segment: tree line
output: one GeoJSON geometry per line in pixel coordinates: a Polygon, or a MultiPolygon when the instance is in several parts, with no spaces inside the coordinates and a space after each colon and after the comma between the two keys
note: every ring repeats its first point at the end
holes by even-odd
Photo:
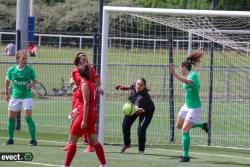
{"type": "MultiPolygon", "coordinates": [[[[92,34],[93,32],[97,32],[98,28],[99,6],[99,0],[33,0],[33,10],[35,18],[35,31],[41,33],[59,33],[92,34]]],[[[192,9],[211,9],[212,0],[105,0],[105,5],[114,6],[128,6],[139,7],[162,8],[169,8],[192,9]]],[[[14,31],[16,24],[16,0],[0,0],[0,31],[14,31]]],[[[250,11],[250,0],[216,0],[216,9],[221,10],[241,10],[250,11]]]]}

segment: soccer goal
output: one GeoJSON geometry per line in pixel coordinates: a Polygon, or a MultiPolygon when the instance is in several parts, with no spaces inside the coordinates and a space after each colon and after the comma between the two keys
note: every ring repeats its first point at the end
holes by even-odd
{"type": "MultiPolygon", "coordinates": [[[[191,134],[192,138],[192,144],[201,145],[209,145],[231,147],[249,148],[250,144],[250,118],[249,114],[250,102],[250,50],[249,46],[250,42],[250,12],[234,11],[222,11],[167,9],[143,8],[117,7],[105,6],[103,13],[103,23],[101,69],[101,78],[102,86],[105,91],[105,95],[101,97],[100,102],[99,138],[101,142],[118,144],[122,143],[122,132],[121,127],[123,116],[121,109],[124,103],[126,103],[128,98],[128,92],[119,92],[115,90],[115,85],[129,85],[139,77],[145,78],[156,107],[155,113],[151,123],[147,131],[147,144],[163,144],[169,142],[176,143],[180,143],[180,130],[175,129],[175,120],[184,101],[183,97],[184,93],[179,82],[170,76],[168,70],[169,63],[173,63],[177,71],[179,66],[191,52],[197,49],[201,50],[204,54],[200,65],[194,68],[199,72],[201,84],[200,94],[203,106],[203,113],[200,121],[210,122],[211,131],[208,135],[201,130],[197,129],[193,129],[191,134]]],[[[135,122],[131,129],[132,144],[137,144],[137,122],[135,122]]]]}

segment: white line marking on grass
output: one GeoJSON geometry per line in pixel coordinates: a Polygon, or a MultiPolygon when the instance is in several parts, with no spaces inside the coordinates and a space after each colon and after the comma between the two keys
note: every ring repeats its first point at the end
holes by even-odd
{"type": "Polygon", "coordinates": [[[19,163],[24,163],[28,164],[37,165],[49,166],[53,166],[60,167],[61,165],[48,164],[44,163],[31,162],[17,161],[19,163]]]}
{"type": "MultiPolygon", "coordinates": [[[[215,156],[228,158],[232,158],[241,159],[250,160],[250,158],[244,157],[233,156],[220,154],[209,154],[205,153],[191,152],[193,154],[201,155],[205,155],[213,157],[215,156]]],[[[36,141],[43,142],[52,143],[65,144],[65,142],[53,141],[42,140],[38,140],[36,141]]],[[[170,151],[175,152],[182,153],[182,151],[173,150],[165,149],[156,149],[154,150],[165,151],[170,151]]],[[[21,140],[25,140],[29,141],[29,139],[16,138],[14,139],[21,140]]],[[[5,137],[0,137],[0,139],[8,139],[5,137]]],[[[110,146],[113,147],[115,146],[110,146]]],[[[206,147],[208,147],[207,145],[206,147]]]]}
{"type": "MultiPolygon", "coordinates": [[[[228,158],[234,158],[241,159],[250,160],[250,158],[244,157],[233,156],[220,154],[211,154],[203,153],[193,152],[189,152],[192,154],[203,155],[210,156],[214,157],[213,156],[223,157],[228,158]]],[[[163,149],[157,149],[155,150],[164,151],[170,151],[175,152],[182,153],[182,151],[171,150],[165,149],[167,150],[163,149]]]]}

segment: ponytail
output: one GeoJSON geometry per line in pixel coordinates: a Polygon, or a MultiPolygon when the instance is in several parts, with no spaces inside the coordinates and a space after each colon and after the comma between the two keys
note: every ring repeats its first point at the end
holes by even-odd
{"type": "Polygon", "coordinates": [[[196,51],[192,53],[192,54],[187,57],[187,58],[183,63],[182,61],[182,66],[187,68],[188,71],[191,71],[192,67],[192,65],[196,66],[199,62],[200,64],[200,60],[203,54],[200,50],[196,50],[196,51]]]}

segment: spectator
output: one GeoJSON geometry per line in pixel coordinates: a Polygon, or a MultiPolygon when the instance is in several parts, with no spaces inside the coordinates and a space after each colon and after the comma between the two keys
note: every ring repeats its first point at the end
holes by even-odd
{"type": "Polygon", "coordinates": [[[36,57],[37,53],[37,48],[34,43],[30,42],[29,41],[27,48],[27,50],[28,54],[32,57],[36,57]]]}
{"type": "Polygon", "coordinates": [[[11,41],[6,47],[4,53],[5,56],[15,56],[16,50],[16,46],[14,41],[11,41]]]}

